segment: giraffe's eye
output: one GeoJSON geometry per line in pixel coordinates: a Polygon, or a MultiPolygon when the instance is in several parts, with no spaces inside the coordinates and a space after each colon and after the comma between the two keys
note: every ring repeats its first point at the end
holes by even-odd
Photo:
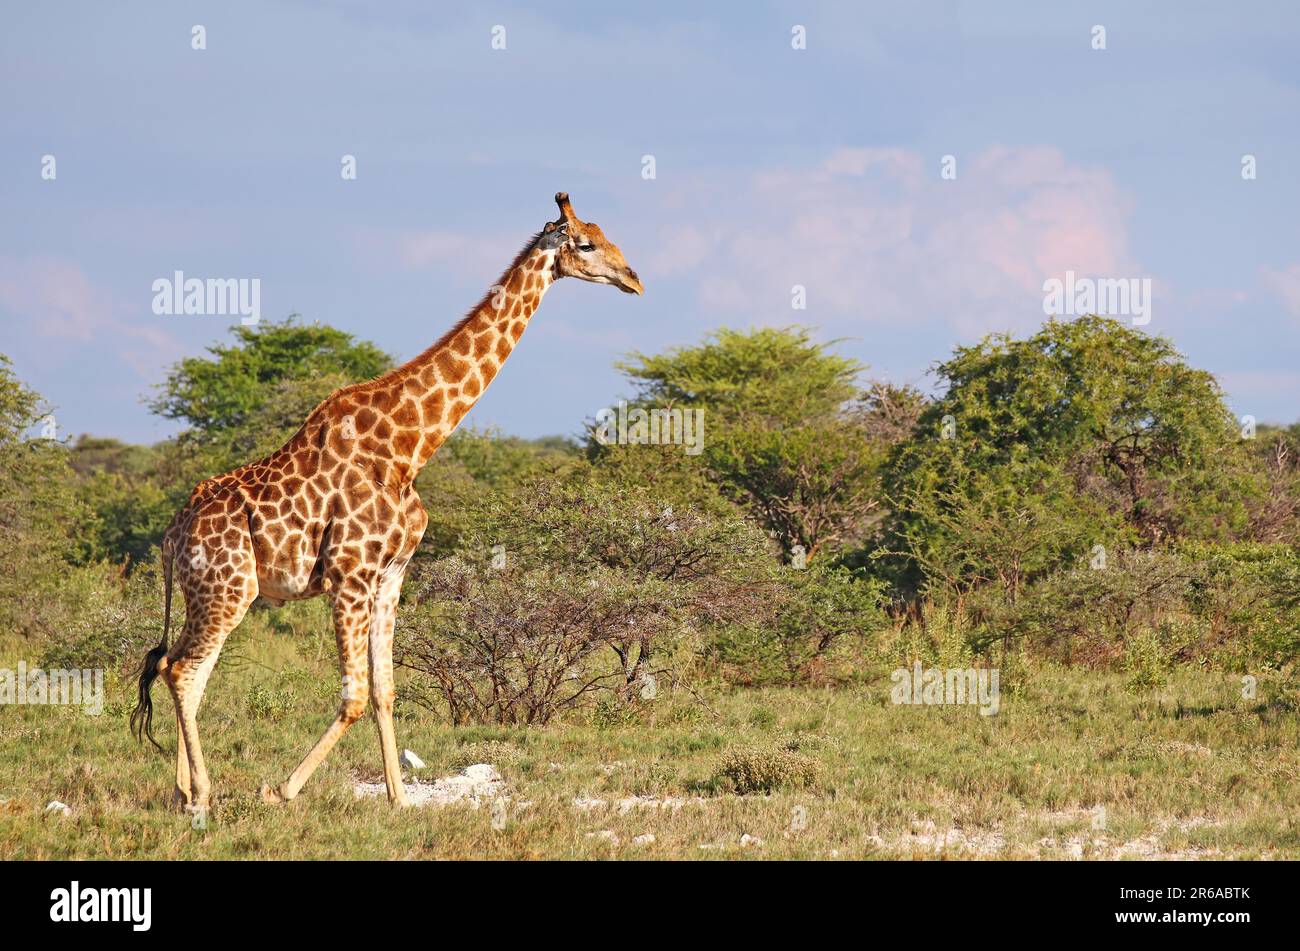
{"type": "Polygon", "coordinates": [[[595,245],[588,243],[578,245],[578,250],[585,252],[590,252],[595,250],[595,245]]]}

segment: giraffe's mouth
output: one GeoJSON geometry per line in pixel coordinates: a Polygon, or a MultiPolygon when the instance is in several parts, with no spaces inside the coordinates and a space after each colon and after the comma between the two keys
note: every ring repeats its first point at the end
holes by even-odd
{"type": "Polygon", "coordinates": [[[626,293],[641,295],[644,290],[643,286],[636,272],[629,269],[626,273],[618,278],[616,282],[616,286],[626,293]]]}

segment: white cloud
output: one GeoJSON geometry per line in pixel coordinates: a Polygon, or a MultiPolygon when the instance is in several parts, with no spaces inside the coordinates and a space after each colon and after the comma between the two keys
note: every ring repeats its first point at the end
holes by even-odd
{"type": "Polygon", "coordinates": [[[450,233],[433,231],[423,231],[400,235],[397,240],[397,253],[402,264],[407,267],[422,270],[436,264],[443,264],[463,252],[466,245],[464,238],[450,233]]]}
{"type": "Polygon", "coordinates": [[[140,306],[132,308],[118,303],[110,290],[92,280],[79,265],[67,259],[43,255],[17,256],[0,256],[0,318],[15,328],[26,328],[35,336],[56,338],[74,345],[86,345],[103,348],[115,340],[119,345],[116,352],[141,374],[155,373],[161,360],[175,358],[181,349],[170,334],[149,322],[153,319],[148,306],[152,294],[147,287],[140,291],[140,306]],[[131,313],[142,315],[137,320],[123,316],[131,313]]]}
{"type": "Polygon", "coordinates": [[[1300,316],[1300,262],[1280,270],[1265,268],[1261,272],[1263,281],[1281,300],[1286,308],[1292,315],[1300,316]]]}
{"type": "Polygon", "coordinates": [[[35,334],[84,341],[90,340],[111,321],[111,305],[108,293],[95,286],[78,266],[62,259],[43,256],[11,257],[0,257],[0,310],[35,334]]]}
{"type": "Polygon", "coordinates": [[[489,283],[499,275],[528,236],[524,231],[513,235],[476,233],[468,234],[435,229],[394,229],[365,227],[353,232],[353,242],[359,257],[377,271],[409,271],[419,273],[449,274],[458,278],[489,283]]]}

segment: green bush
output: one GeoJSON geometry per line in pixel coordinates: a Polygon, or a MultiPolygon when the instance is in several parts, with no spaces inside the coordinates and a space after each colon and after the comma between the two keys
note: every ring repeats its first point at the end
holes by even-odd
{"type": "Polygon", "coordinates": [[[910,437],[894,447],[884,479],[894,508],[889,519],[887,548],[895,557],[897,587],[907,594],[939,583],[962,590],[997,583],[1015,600],[1020,588],[1065,565],[1092,545],[1157,547],[1172,539],[1226,541],[1249,529],[1251,502],[1265,492],[1266,482],[1241,439],[1218,382],[1208,372],[1191,367],[1167,340],[1138,331],[1110,318],[1087,316],[1071,321],[1050,321],[1026,340],[994,333],[971,347],[961,347],[936,370],[947,391],[924,409],[910,437]]]}
{"type": "Polygon", "coordinates": [[[266,682],[253,684],[249,691],[246,702],[246,708],[250,716],[255,719],[277,722],[294,709],[297,699],[296,691],[290,686],[276,686],[266,682]]]}
{"type": "Polygon", "coordinates": [[[4,566],[0,573],[0,630],[34,638],[63,637],[64,612],[59,602],[61,590],[73,566],[93,557],[93,540],[98,528],[95,515],[75,493],[75,473],[69,465],[67,446],[58,440],[58,429],[50,405],[13,375],[9,359],[0,353],[0,551],[4,566]]]}
{"type": "Polygon", "coordinates": [[[1262,667],[1277,669],[1300,658],[1300,549],[1293,545],[1243,543],[1219,546],[1204,544],[1184,547],[1181,555],[1198,566],[1197,580],[1190,592],[1189,609],[1205,622],[1215,651],[1239,669],[1262,667]]]}
{"type": "Polygon", "coordinates": [[[1143,689],[1161,687],[1166,684],[1169,662],[1159,631],[1148,628],[1141,631],[1127,642],[1124,665],[1128,673],[1128,686],[1135,689],[1143,689]]]}
{"type": "Polygon", "coordinates": [[[801,570],[777,566],[768,571],[759,593],[758,614],[741,624],[719,625],[709,649],[727,679],[735,684],[756,685],[798,682],[826,683],[847,680],[860,670],[862,652],[874,633],[886,625],[881,605],[883,583],[851,570],[818,561],[801,570]]]}
{"type": "Polygon", "coordinates": [[[587,707],[610,693],[630,704],[647,695],[646,685],[672,679],[662,665],[673,653],[656,648],[660,642],[669,647],[695,627],[737,620],[753,607],[744,583],[765,553],[763,536],[738,518],[673,507],[657,500],[619,498],[579,465],[564,476],[535,481],[518,490],[484,493],[468,511],[460,555],[419,567],[408,586],[407,602],[397,619],[396,662],[412,672],[405,695],[459,723],[544,724],[561,712],[587,707]]]}
{"type": "MultiPolygon", "coordinates": [[[[133,673],[146,652],[159,642],[163,628],[163,597],[161,573],[155,559],[150,558],[141,569],[124,578],[118,566],[100,564],[64,569],[57,584],[51,584],[49,592],[51,617],[57,619],[56,632],[43,637],[40,663],[45,667],[114,669],[123,673],[133,673]]],[[[173,635],[179,629],[179,619],[174,618],[173,635]]]]}
{"type": "Polygon", "coordinates": [[[1235,669],[1278,668],[1300,656],[1300,554],[1292,546],[1245,543],[1224,546],[1198,543],[1157,551],[1120,550],[1107,556],[1104,567],[1082,565],[1055,573],[1026,588],[1014,603],[994,590],[968,596],[963,609],[970,615],[975,645],[983,650],[1000,641],[1014,640],[1034,654],[1065,663],[1153,670],[1150,662],[1158,652],[1163,666],[1184,662],[1208,662],[1235,669]]]}
{"type": "Polygon", "coordinates": [[[744,746],[730,749],[723,755],[713,775],[713,784],[720,789],[742,795],[788,788],[800,788],[814,785],[820,776],[820,767],[816,760],[802,753],[779,746],[744,746]]]}

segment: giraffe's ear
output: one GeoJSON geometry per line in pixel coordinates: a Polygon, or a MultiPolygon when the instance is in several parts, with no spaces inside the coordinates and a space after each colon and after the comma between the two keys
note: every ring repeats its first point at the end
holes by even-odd
{"type": "Polygon", "coordinates": [[[537,244],[544,249],[553,249],[568,240],[568,222],[555,222],[547,221],[537,244]]]}

